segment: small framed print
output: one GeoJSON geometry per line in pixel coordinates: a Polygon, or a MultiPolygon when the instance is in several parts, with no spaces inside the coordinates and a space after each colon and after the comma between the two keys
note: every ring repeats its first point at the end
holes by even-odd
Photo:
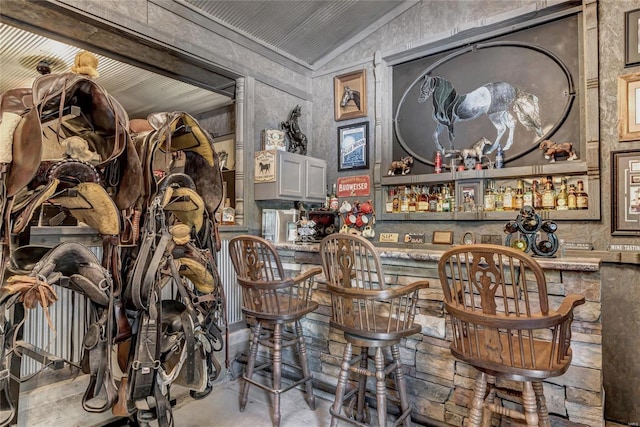
{"type": "Polygon", "coordinates": [[[625,66],[628,67],[640,65],[640,9],[635,9],[625,13],[625,66]]]}
{"type": "Polygon", "coordinates": [[[484,180],[480,179],[476,180],[465,180],[457,181],[455,190],[457,199],[456,201],[458,209],[460,209],[465,212],[471,212],[477,204],[483,204],[484,180]]]}
{"type": "Polygon", "coordinates": [[[619,128],[619,141],[629,141],[640,140],[640,72],[626,75],[619,76],[618,80],[619,128]]]}
{"type": "Polygon", "coordinates": [[[338,171],[361,169],[368,169],[369,145],[368,136],[368,122],[363,122],[359,123],[338,127],[338,152],[339,158],[338,171]]]}
{"type": "Polygon", "coordinates": [[[434,231],[433,233],[432,240],[432,244],[438,244],[449,245],[453,244],[453,232],[451,231],[434,231]]]}
{"type": "Polygon", "coordinates": [[[366,69],[357,71],[337,76],[334,79],[334,102],[335,120],[338,121],[362,117],[366,117],[366,69]]]}
{"type": "Polygon", "coordinates": [[[219,157],[220,165],[222,170],[235,170],[235,134],[230,134],[214,138],[213,143],[214,148],[219,157]]]}
{"type": "Polygon", "coordinates": [[[275,150],[286,151],[285,132],[281,130],[275,129],[264,129],[263,132],[263,150],[275,150]]]}
{"type": "Polygon", "coordinates": [[[640,236],[640,151],[636,150],[611,152],[612,188],[612,212],[611,235],[640,236]]]}
{"type": "Polygon", "coordinates": [[[255,152],[254,180],[254,183],[273,182],[276,180],[276,150],[267,150],[263,151],[255,152]]]}

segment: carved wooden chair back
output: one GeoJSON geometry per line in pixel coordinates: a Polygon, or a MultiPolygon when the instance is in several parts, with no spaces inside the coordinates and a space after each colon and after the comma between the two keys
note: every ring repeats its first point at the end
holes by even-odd
{"type": "Polygon", "coordinates": [[[341,233],[335,233],[324,238],[320,244],[323,269],[327,280],[327,286],[332,298],[332,311],[331,326],[353,335],[379,340],[393,340],[419,332],[421,328],[414,321],[419,289],[428,287],[428,283],[425,279],[406,286],[392,287],[386,284],[381,261],[372,243],[360,236],[341,233]]]}

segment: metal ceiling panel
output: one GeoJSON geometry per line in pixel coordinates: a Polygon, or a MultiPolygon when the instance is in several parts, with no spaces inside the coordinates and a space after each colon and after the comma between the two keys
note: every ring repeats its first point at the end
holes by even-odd
{"type": "MultiPolygon", "coordinates": [[[[123,106],[131,118],[144,118],[150,113],[164,111],[184,111],[194,115],[213,110],[231,102],[231,98],[176,80],[96,54],[99,60],[98,71],[101,75],[95,80],[123,106]]],[[[33,80],[40,75],[36,70],[36,66],[40,60],[47,59],[52,65],[52,73],[68,73],[76,54],[81,49],[14,27],[0,23],[0,93],[12,88],[31,87],[33,80]]]]}
{"type": "Polygon", "coordinates": [[[273,50],[299,59],[311,65],[355,35],[363,31],[372,24],[392,11],[406,3],[404,0],[349,0],[333,1],[305,0],[233,1],[191,0],[183,0],[201,13],[216,22],[224,25],[243,35],[260,42],[273,50]]]}

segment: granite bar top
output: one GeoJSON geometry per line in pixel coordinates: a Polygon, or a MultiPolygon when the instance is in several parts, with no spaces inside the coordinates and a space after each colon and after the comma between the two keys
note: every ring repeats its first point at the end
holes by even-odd
{"type": "MultiPolygon", "coordinates": [[[[601,258],[567,257],[546,258],[538,257],[534,257],[543,269],[554,270],[587,271],[599,271],[601,266],[601,258]]],[[[446,249],[433,248],[425,249],[419,249],[388,247],[376,247],[381,258],[388,258],[438,262],[446,249]]],[[[284,243],[275,243],[276,248],[283,250],[288,250],[304,252],[319,252],[319,243],[304,244],[284,243]]]]}

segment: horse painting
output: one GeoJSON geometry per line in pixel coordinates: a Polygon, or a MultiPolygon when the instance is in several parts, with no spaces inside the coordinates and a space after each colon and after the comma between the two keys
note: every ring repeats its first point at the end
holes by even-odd
{"type": "Polygon", "coordinates": [[[433,97],[433,119],[438,123],[432,136],[438,150],[444,154],[445,150],[439,141],[439,134],[447,128],[450,147],[453,151],[454,133],[454,126],[456,122],[476,119],[483,114],[487,115],[497,132],[496,138],[487,153],[490,153],[497,149],[505,132],[509,131],[503,150],[508,150],[513,142],[514,130],[516,122],[510,111],[513,110],[521,123],[529,130],[534,130],[540,138],[543,134],[539,113],[538,98],[534,95],[523,91],[505,82],[496,82],[488,83],[466,94],[458,94],[452,84],[442,77],[426,75],[420,88],[419,103],[424,103],[429,97],[433,97]]]}
{"type": "Polygon", "coordinates": [[[344,90],[340,106],[344,108],[352,100],[359,111],[361,108],[361,101],[360,92],[352,89],[347,86],[344,86],[344,90]]]}

